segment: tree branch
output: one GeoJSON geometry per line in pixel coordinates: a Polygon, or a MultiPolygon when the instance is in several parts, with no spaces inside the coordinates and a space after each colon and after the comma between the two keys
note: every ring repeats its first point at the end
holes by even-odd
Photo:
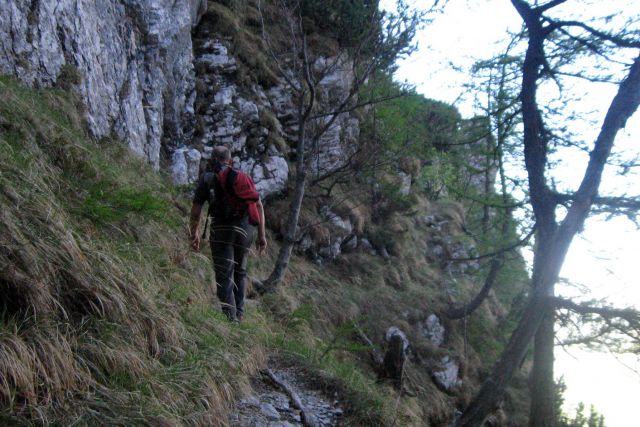
{"type": "Polygon", "coordinates": [[[444,314],[450,319],[460,319],[466,317],[474,312],[484,300],[493,286],[500,270],[503,264],[500,254],[491,261],[490,269],[485,279],[483,286],[477,295],[468,303],[460,307],[450,307],[444,314]]]}
{"type": "Polygon", "coordinates": [[[631,67],[627,76],[621,83],[605,117],[601,130],[597,138],[593,149],[590,154],[590,159],[578,190],[574,195],[574,200],[558,232],[557,241],[567,248],[576,232],[583,227],[583,224],[595,198],[600,184],[603,170],[612,149],[618,131],[625,126],[626,122],[637,109],[640,103],[640,56],[638,56],[631,67]]]}
{"type": "Polygon", "coordinates": [[[555,29],[559,29],[565,27],[576,27],[581,28],[600,39],[608,41],[619,47],[628,48],[640,48],[640,40],[631,40],[623,38],[619,36],[612,35],[592,27],[582,22],[576,21],[550,21],[550,25],[555,29]]]}
{"type": "MultiPolygon", "coordinates": [[[[640,211],[640,195],[631,197],[623,196],[597,196],[592,199],[593,204],[616,209],[628,209],[640,211]]],[[[575,200],[575,194],[566,194],[556,193],[555,197],[558,203],[564,204],[575,200]]]]}
{"type": "Polygon", "coordinates": [[[522,239],[515,243],[500,249],[496,251],[474,257],[464,258],[449,258],[448,260],[452,262],[462,262],[473,261],[496,256],[500,255],[513,250],[523,245],[528,242],[535,233],[536,229],[535,224],[528,234],[522,239]]]}
{"type": "Polygon", "coordinates": [[[640,326],[640,311],[630,308],[620,309],[612,307],[601,307],[578,304],[570,300],[558,297],[551,297],[550,302],[557,308],[562,308],[570,310],[581,315],[596,314],[606,319],[618,318],[626,321],[632,324],[640,326]]]}
{"type": "Polygon", "coordinates": [[[532,9],[539,14],[541,14],[550,9],[566,2],[568,0],[553,0],[548,3],[535,8],[536,9],[532,9]]]}

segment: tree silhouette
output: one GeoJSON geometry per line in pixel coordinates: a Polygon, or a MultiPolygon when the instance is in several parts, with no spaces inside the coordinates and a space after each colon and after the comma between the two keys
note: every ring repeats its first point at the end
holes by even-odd
{"type": "MultiPolygon", "coordinates": [[[[457,422],[456,426],[480,426],[502,397],[505,388],[524,356],[534,337],[534,366],[532,374],[532,403],[530,417],[530,426],[555,426],[553,364],[555,310],[560,307],[610,315],[622,314],[614,310],[585,306],[555,298],[555,288],[563,262],[574,237],[581,231],[589,214],[603,210],[611,212],[637,215],[638,197],[617,196],[613,197],[599,197],[598,193],[604,169],[608,162],[618,133],[637,109],[640,102],[640,37],[624,29],[616,31],[597,28],[589,22],[555,19],[549,16],[551,11],[567,1],[559,0],[531,4],[523,0],[511,0],[524,23],[528,41],[522,69],[522,79],[520,97],[523,127],[522,141],[528,182],[529,202],[535,218],[535,244],[530,293],[523,314],[502,355],[476,395],[457,422]],[[603,67],[610,61],[627,62],[627,68],[623,79],[617,82],[617,93],[610,104],[597,137],[588,149],[589,157],[583,168],[582,179],[577,189],[568,193],[560,193],[554,185],[550,155],[556,147],[571,146],[585,147],[563,136],[561,131],[550,122],[546,107],[540,103],[540,86],[550,82],[556,83],[562,96],[565,78],[576,78],[589,82],[614,81],[610,76],[591,74],[580,68],[586,57],[603,67]]],[[[603,19],[603,25],[612,20],[603,19]]]]}

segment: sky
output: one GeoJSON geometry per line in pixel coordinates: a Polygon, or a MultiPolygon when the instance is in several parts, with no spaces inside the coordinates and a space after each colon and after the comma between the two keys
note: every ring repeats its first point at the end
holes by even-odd
{"type": "MultiPolygon", "coordinates": [[[[472,102],[464,98],[463,86],[468,80],[467,70],[476,59],[484,59],[500,52],[497,42],[504,39],[507,29],[515,31],[520,28],[520,18],[508,0],[449,0],[444,13],[435,17],[435,21],[417,34],[418,51],[399,63],[396,79],[414,84],[419,92],[428,97],[456,105],[464,117],[471,117],[475,113],[472,102]]],[[[605,222],[601,217],[588,220],[584,233],[575,239],[564,265],[561,275],[576,283],[584,284],[587,288],[559,288],[559,295],[582,298],[608,298],[614,305],[640,307],[640,288],[637,265],[640,253],[640,231],[630,222],[621,218],[605,222]]],[[[574,409],[578,402],[585,402],[587,409],[591,403],[605,416],[608,427],[627,427],[636,422],[635,409],[640,391],[640,364],[636,357],[622,357],[573,349],[566,351],[558,347],[556,351],[556,377],[563,376],[568,388],[565,396],[568,410],[574,409]]],[[[584,11],[604,10],[610,14],[613,22],[631,15],[640,16],[640,2],[621,0],[596,1],[588,0],[581,2],[569,0],[562,10],[567,18],[579,17],[584,11]],[[579,2],[583,8],[574,8],[579,2]]],[[[587,93],[587,100],[575,105],[578,110],[594,112],[602,117],[601,104],[608,104],[616,89],[606,85],[597,85],[587,93]]],[[[607,170],[607,191],[640,194],[640,183],[638,177],[616,177],[614,170],[607,170]]],[[[567,186],[580,180],[576,165],[583,164],[574,152],[564,156],[564,162],[558,171],[560,178],[567,186]]],[[[633,148],[640,136],[640,113],[635,114],[617,142],[618,146],[627,149],[633,148]]],[[[600,126],[582,126],[579,130],[587,141],[591,141],[600,126]]],[[[382,7],[393,8],[394,0],[381,0],[382,7]]],[[[414,5],[427,4],[425,1],[407,1],[414,5]]]]}

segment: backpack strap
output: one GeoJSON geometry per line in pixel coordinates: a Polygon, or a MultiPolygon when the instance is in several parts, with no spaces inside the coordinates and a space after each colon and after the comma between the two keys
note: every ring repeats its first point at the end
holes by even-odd
{"type": "Polygon", "coordinates": [[[236,217],[241,217],[244,210],[241,208],[242,204],[242,200],[237,195],[235,188],[236,178],[240,172],[229,167],[223,178],[219,175],[223,172],[211,173],[210,176],[205,176],[205,181],[209,190],[209,216],[216,218],[222,219],[223,221],[230,220],[236,217]]]}
{"type": "Polygon", "coordinates": [[[225,185],[225,189],[227,194],[233,197],[237,197],[234,188],[236,177],[238,173],[232,168],[231,167],[229,171],[227,174],[225,185]]]}

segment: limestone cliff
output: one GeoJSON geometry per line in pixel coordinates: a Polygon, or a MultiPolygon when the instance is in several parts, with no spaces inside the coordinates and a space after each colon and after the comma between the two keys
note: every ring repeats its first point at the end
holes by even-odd
{"type": "MultiPolygon", "coordinates": [[[[229,143],[241,168],[252,174],[263,196],[280,191],[284,188],[288,177],[288,142],[295,130],[293,101],[282,82],[269,85],[243,81],[237,67],[238,59],[228,50],[231,40],[218,30],[214,15],[207,12],[207,0],[147,0],[143,1],[109,0],[100,2],[77,0],[55,1],[22,0],[1,3],[0,8],[0,73],[14,75],[28,85],[36,87],[70,86],[80,93],[86,106],[86,118],[90,132],[97,138],[113,135],[127,142],[129,146],[157,169],[164,163],[170,169],[176,183],[183,184],[193,182],[198,176],[200,160],[207,157],[213,144],[229,143]]],[[[345,112],[323,138],[317,167],[326,169],[337,165],[343,144],[351,143],[358,135],[358,121],[345,112]]],[[[321,101],[330,102],[336,95],[349,89],[349,68],[347,63],[322,81],[321,101]]]]}
{"type": "Polygon", "coordinates": [[[0,73],[18,76],[27,85],[42,87],[59,85],[71,74],[78,74],[70,80],[82,96],[87,108],[86,118],[90,131],[98,138],[114,134],[127,142],[133,151],[145,157],[155,168],[159,168],[161,147],[168,142],[190,140],[195,92],[191,32],[204,12],[207,2],[203,0],[146,0],[140,1],[118,0],[95,1],[75,0],[52,1],[46,0],[3,1],[0,5],[0,73]]]}

